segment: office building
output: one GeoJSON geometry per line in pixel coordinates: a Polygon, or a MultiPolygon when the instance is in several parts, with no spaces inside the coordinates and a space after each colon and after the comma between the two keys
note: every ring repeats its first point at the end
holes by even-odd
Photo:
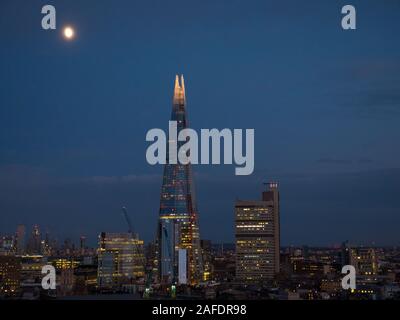
{"type": "Polygon", "coordinates": [[[265,281],[273,279],[276,274],[279,273],[280,245],[279,204],[279,196],[278,185],[275,183],[269,183],[269,189],[262,194],[262,200],[258,201],[248,201],[238,200],[235,205],[236,253],[236,280],[243,284],[252,283],[261,283],[265,281]]]}
{"type": "Polygon", "coordinates": [[[26,230],[25,225],[20,224],[20,225],[17,226],[16,237],[16,253],[19,255],[23,255],[25,252],[25,242],[26,230]]]}
{"type": "MultiPolygon", "coordinates": [[[[164,283],[177,283],[180,278],[180,284],[195,284],[200,282],[203,277],[203,268],[199,236],[198,215],[190,163],[185,165],[178,162],[177,164],[169,163],[168,150],[167,152],[167,160],[164,169],[160,203],[158,228],[157,232],[158,270],[160,280],[164,283]]],[[[177,133],[188,127],[188,122],[186,110],[186,96],[183,76],[180,77],[176,76],[175,82],[171,120],[177,122],[177,133]]],[[[176,141],[178,150],[185,142],[176,141]]],[[[168,140],[175,139],[172,137],[168,137],[168,140]]]]}
{"type": "Polygon", "coordinates": [[[357,275],[376,275],[378,272],[378,264],[376,252],[374,248],[354,247],[349,249],[350,259],[350,265],[353,265],[355,267],[357,275]]]}
{"type": "Polygon", "coordinates": [[[15,253],[15,238],[12,236],[4,236],[0,238],[0,255],[14,255],[15,253]]]}
{"type": "Polygon", "coordinates": [[[212,252],[212,244],[210,240],[201,240],[201,244],[202,256],[204,272],[203,273],[203,281],[208,281],[212,280],[213,274],[212,252]]]}
{"type": "Polygon", "coordinates": [[[12,256],[0,256],[0,297],[10,297],[17,296],[19,292],[20,287],[21,267],[21,263],[20,258],[12,256]]]}
{"type": "Polygon", "coordinates": [[[42,254],[42,242],[40,230],[38,225],[34,225],[32,231],[31,235],[29,239],[27,250],[27,253],[31,255],[38,255],[42,254]]]}
{"type": "Polygon", "coordinates": [[[101,288],[114,288],[119,287],[124,284],[132,284],[136,279],[144,277],[144,268],[145,264],[144,253],[144,242],[138,238],[138,236],[131,233],[107,233],[103,232],[99,237],[98,258],[98,286],[101,288]]]}

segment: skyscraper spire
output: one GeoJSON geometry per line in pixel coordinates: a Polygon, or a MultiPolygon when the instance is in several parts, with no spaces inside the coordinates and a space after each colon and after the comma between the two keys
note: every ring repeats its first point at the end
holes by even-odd
{"type": "Polygon", "coordinates": [[[179,81],[179,77],[177,74],[175,78],[174,93],[174,97],[175,95],[175,94],[179,88],[180,86],[179,81]]]}
{"type": "Polygon", "coordinates": [[[184,78],[182,73],[181,78],[181,86],[183,94],[184,103],[186,104],[185,91],[184,78]]]}
{"type": "MultiPolygon", "coordinates": [[[[168,283],[194,284],[198,283],[202,280],[203,268],[201,254],[198,221],[198,215],[196,204],[190,164],[170,164],[167,160],[164,170],[160,201],[159,220],[157,235],[158,249],[158,268],[161,281],[168,283]]],[[[183,76],[176,75],[175,81],[171,121],[176,121],[178,134],[182,130],[187,128],[187,121],[185,91],[183,76]]],[[[178,140],[178,149],[184,142],[178,140]]]]}
{"type": "Polygon", "coordinates": [[[186,102],[185,100],[185,96],[184,79],[182,74],[180,78],[180,80],[178,75],[177,74],[175,80],[174,93],[173,100],[173,104],[176,105],[184,106],[186,102]]]}

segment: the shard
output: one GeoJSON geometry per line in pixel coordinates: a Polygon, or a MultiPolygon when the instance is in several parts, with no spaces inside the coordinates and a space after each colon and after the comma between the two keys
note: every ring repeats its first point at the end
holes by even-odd
{"type": "MultiPolygon", "coordinates": [[[[158,228],[157,232],[158,254],[158,272],[162,283],[194,284],[198,283],[202,280],[203,270],[200,245],[198,219],[191,167],[191,164],[170,163],[167,151],[167,161],[164,168],[160,203],[158,228]]],[[[188,127],[184,81],[183,76],[179,77],[177,74],[175,81],[171,121],[176,121],[178,136],[180,131],[188,127]]],[[[177,150],[186,142],[172,141],[176,142],[177,150]]],[[[175,137],[168,137],[169,142],[168,147],[169,148],[171,141],[175,137]]]]}

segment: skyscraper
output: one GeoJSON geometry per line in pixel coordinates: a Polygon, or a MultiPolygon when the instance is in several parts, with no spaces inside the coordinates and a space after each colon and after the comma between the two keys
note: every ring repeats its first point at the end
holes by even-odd
{"type": "Polygon", "coordinates": [[[25,233],[26,233],[25,229],[25,225],[20,224],[20,225],[17,226],[16,237],[16,251],[18,255],[21,255],[25,253],[25,233]]]}
{"type": "Polygon", "coordinates": [[[81,255],[85,255],[86,249],[86,237],[82,235],[80,238],[80,253],[81,255]]]}
{"type": "MultiPolygon", "coordinates": [[[[179,163],[175,164],[169,162],[168,152],[164,169],[160,203],[158,230],[157,229],[158,251],[158,265],[159,275],[162,282],[166,283],[197,284],[202,278],[203,268],[201,256],[198,221],[198,214],[196,206],[195,195],[190,164],[183,165],[179,163]]],[[[177,74],[175,81],[171,121],[176,121],[178,136],[180,131],[188,127],[188,122],[186,108],[186,99],[183,75],[179,78],[177,74]]],[[[186,142],[176,141],[172,141],[176,143],[178,150],[186,142]]],[[[169,137],[170,142],[175,137],[169,137]]]]}
{"type": "Polygon", "coordinates": [[[117,288],[122,285],[131,283],[131,281],[144,276],[144,242],[138,238],[138,236],[131,233],[108,233],[102,232],[99,238],[98,259],[98,286],[101,288],[117,288]]]}
{"type": "Polygon", "coordinates": [[[376,275],[378,272],[378,259],[375,248],[369,247],[355,247],[347,246],[347,255],[346,259],[348,264],[354,266],[358,275],[376,275]]]}
{"type": "Polygon", "coordinates": [[[18,296],[19,290],[20,290],[21,264],[20,257],[8,256],[0,256],[0,298],[4,296],[18,296]]]}
{"type": "Polygon", "coordinates": [[[275,274],[280,273],[280,200],[279,196],[278,183],[274,182],[267,183],[268,190],[262,192],[262,200],[267,202],[273,217],[272,219],[273,223],[273,237],[271,245],[274,249],[274,261],[273,265],[274,265],[275,274]]]}
{"type": "Polygon", "coordinates": [[[269,183],[269,190],[262,193],[262,201],[248,201],[238,200],[235,205],[235,212],[236,218],[235,222],[236,234],[236,277],[238,281],[245,284],[252,283],[260,283],[264,281],[272,279],[279,271],[280,239],[279,212],[279,195],[277,183],[269,183]]]}
{"type": "Polygon", "coordinates": [[[33,228],[28,244],[28,254],[33,254],[33,255],[42,253],[41,242],[41,236],[40,232],[39,227],[38,225],[34,225],[33,228]]]}

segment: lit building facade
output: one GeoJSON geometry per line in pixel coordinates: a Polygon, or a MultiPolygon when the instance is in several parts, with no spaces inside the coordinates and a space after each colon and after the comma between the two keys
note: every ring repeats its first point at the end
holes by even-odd
{"type": "Polygon", "coordinates": [[[144,242],[131,233],[108,233],[102,232],[99,238],[98,259],[98,286],[101,288],[113,288],[121,286],[123,284],[130,284],[136,279],[144,277],[144,242]]]}
{"type": "Polygon", "coordinates": [[[269,190],[263,192],[261,201],[246,201],[238,200],[235,205],[235,212],[236,218],[235,222],[236,250],[236,279],[241,283],[261,283],[267,280],[273,279],[276,274],[279,273],[280,239],[279,212],[279,195],[277,183],[269,183],[269,190]]]}
{"type": "Polygon", "coordinates": [[[365,247],[351,246],[347,241],[342,244],[340,257],[342,266],[347,265],[351,265],[355,267],[357,275],[376,275],[378,272],[378,260],[377,253],[375,248],[369,247],[365,247]]]}
{"type": "Polygon", "coordinates": [[[203,271],[204,269],[203,276],[203,281],[208,281],[212,280],[213,276],[212,252],[212,244],[210,240],[201,240],[202,257],[203,263],[203,271]]]}
{"type": "Polygon", "coordinates": [[[38,225],[34,225],[33,228],[28,244],[27,253],[33,255],[38,255],[42,253],[42,241],[40,232],[39,227],[38,225]]]}
{"type": "Polygon", "coordinates": [[[9,256],[0,256],[0,297],[7,297],[18,296],[20,289],[21,265],[21,261],[19,257],[9,256]]]}
{"type": "MultiPolygon", "coordinates": [[[[203,268],[199,236],[198,215],[192,178],[191,165],[189,164],[184,165],[179,163],[175,164],[169,163],[168,150],[167,152],[167,160],[164,169],[160,203],[158,230],[157,231],[157,244],[158,256],[157,263],[160,280],[164,283],[173,283],[178,282],[182,283],[195,284],[201,281],[203,276],[203,268]]],[[[182,75],[180,79],[177,75],[175,81],[171,121],[177,121],[177,133],[188,127],[188,123],[186,109],[186,101],[184,80],[182,75]]],[[[176,141],[178,151],[185,142],[176,141]]],[[[168,137],[170,142],[175,137],[168,137]]]]}
{"type": "Polygon", "coordinates": [[[41,273],[42,267],[48,263],[47,258],[40,255],[23,255],[25,256],[21,256],[21,274],[22,282],[40,282],[43,277],[41,273]]]}
{"type": "Polygon", "coordinates": [[[15,240],[13,236],[2,236],[4,237],[0,238],[0,255],[14,255],[15,253],[15,240]]]}
{"type": "Polygon", "coordinates": [[[349,248],[350,258],[350,264],[354,266],[356,270],[356,275],[376,275],[378,272],[378,264],[376,252],[374,248],[369,248],[360,247],[356,248],[349,248]]]}
{"type": "Polygon", "coordinates": [[[57,258],[51,261],[52,265],[56,268],[57,275],[56,280],[56,284],[57,296],[64,296],[71,295],[73,292],[75,281],[74,270],[80,265],[79,261],[69,258],[68,259],[64,258],[57,258]]]}

